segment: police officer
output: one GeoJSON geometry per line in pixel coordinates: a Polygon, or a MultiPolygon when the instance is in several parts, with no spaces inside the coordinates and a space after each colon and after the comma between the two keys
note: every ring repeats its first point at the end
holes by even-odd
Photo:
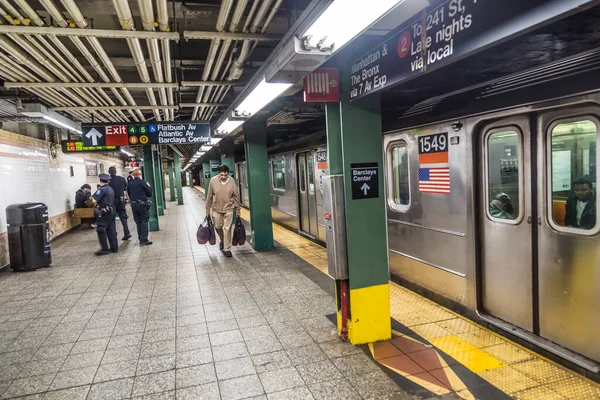
{"type": "Polygon", "coordinates": [[[109,185],[110,175],[106,174],[99,174],[101,185],[92,197],[95,206],[96,228],[99,240],[102,249],[94,253],[99,256],[118,252],[118,243],[115,225],[115,213],[114,204],[115,194],[113,190],[109,185]]]}
{"type": "Polygon", "coordinates": [[[113,166],[109,168],[109,173],[111,177],[109,184],[113,190],[115,195],[115,201],[114,206],[121,222],[123,227],[124,233],[122,240],[128,240],[131,236],[128,226],[127,218],[128,219],[126,208],[126,203],[125,192],[127,188],[128,183],[123,177],[116,175],[117,172],[116,167],[113,166]]]}
{"type": "Polygon", "coordinates": [[[147,182],[141,179],[142,174],[139,168],[134,168],[133,173],[134,179],[128,184],[128,191],[133,214],[137,227],[139,241],[141,246],[146,245],[150,245],[153,243],[148,238],[148,227],[150,203],[149,197],[152,197],[153,190],[147,182]]]}

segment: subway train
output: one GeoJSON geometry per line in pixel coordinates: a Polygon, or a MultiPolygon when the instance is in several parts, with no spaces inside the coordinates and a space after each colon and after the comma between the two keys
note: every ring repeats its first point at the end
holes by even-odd
{"type": "MultiPolygon", "coordinates": [[[[600,224],[597,214],[597,171],[600,122],[600,81],[593,63],[600,58],[599,51],[575,63],[540,67],[442,96],[411,108],[398,118],[393,128],[372,139],[382,141],[388,237],[389,267],[392,278],[448,306],[584,369],[597,374],[600,370],[600,224]]],[[[321,177],[326,174],[326,134],[320,133],[269,149],[269,162],[273,220],[319,242],[325,242],[321,177]]],[[[242,200],[248,206],[246,163],[241,159],[236,165],[242,200]]]]}

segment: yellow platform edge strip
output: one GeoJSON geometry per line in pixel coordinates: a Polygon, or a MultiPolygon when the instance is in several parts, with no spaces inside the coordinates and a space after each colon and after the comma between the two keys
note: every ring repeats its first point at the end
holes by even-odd
{"type": "MultiPolygon", "coordinates": [[[[434,324],[436,323],[420,315],[419,311],[427,311],[433,307],[451,314],[455,318],[467,323],[476,332],[484,332],[498,339],[503,343],[528,353],[538,360],[548,364],[556,369],[560,369],[570,375],[572,379],[561,383],[568,386],[562,393],[564,398],[570,398],[564,393],[577,392],[578,386],[585,386],[591,390],[597,389],[600,397],[600,385],[593,381],[561,366],[553,361],[491,330],[477,324],[473,321],[393,282],[389,281],[388,285],[378,285],[387,287],[388,295],[388,306],[392,302],[400,303],[402,307],[406,308],[422,317],[425,323],[434,324]]],[[[282,245],[319,270],[327,274],[327,257],[325,248],[273,222],[274,239],[282,245]]],[[[470,370],[485,379],[484,372],[497,369],[512,368],[485,351],[485,347],[480,347],[466,342],[475,348],[470,348],[471,353],[464,355],[459,351],[454,351],[452,346],[445,346],[439,347],[435,342],[441,343],[441,340],[427,339],[433,344],[453,358],[459,360],[466,357],[471,362],[462,363],[470,370]],[[481,362],[473,361],[476,352],[481,356],[485,355],[481,362]]],[[[545,387],[541,382],[546,382],[551,377],[550,368],[537,368],[534,377],[537,386],[519,388],[519,393],[545,387]]],[[[494,381],[494,386],[507,393],[514,393],[514,385],[509,382],[494,381]]],[[[355,336],[356,343],[368,343],[368,336],[361,333],[355,336]]],[[[248,209],[242,208],[241,213],[242,220],[251,221],[248,209]]],[[[464,342],[466,341],[453,335],[445,340],[464,342]]],[[[357,296],[351,290],[351,300],[357,296]]],[[[392,312],[390,317],[398,319],[396,315],[392,312]]],[[[352,320],[348,326],[351,331],[352,320]]],[[[197,187],[202,193],[204,188],[197,187]]],[[[385,301],[379,305],[385,307],[385,301]]],[[[338,312],[338,327],[340,317],[338,312]]],[[[368,303],[372,304],[371,298],[368,303]]]]}

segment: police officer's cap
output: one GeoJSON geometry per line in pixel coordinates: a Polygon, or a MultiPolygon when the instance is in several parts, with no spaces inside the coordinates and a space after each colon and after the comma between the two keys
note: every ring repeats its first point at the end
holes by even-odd
{"type": "Polygon", "coordinates": [[[100,181],[107,182],[111,180],[111,176],[109,174],[103,173],[104,174],[100,174],[99,177],[100,181]]]}

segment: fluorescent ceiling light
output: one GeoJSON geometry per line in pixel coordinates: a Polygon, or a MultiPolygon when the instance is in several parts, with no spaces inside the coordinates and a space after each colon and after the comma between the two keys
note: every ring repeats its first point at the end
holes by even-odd
{"type": "Polygon", "coordinates": [[[228,119],[221,123],[221,125],[215,130],[220,134],[228,134],[234,131],[241,125],[245,122],[243,121],[232,121],[228,119]]]}
{"type": "Polygon", "coordinates": [[[121,149],[121,153],[122,152],[130,157],[134,157],[134,154],[131,153],[123,149],[121,149]]]}
{"type": "Polygon", "coordinates": [[[380,0],[372,1],[367,3],[363,0],[334,0],[329,6],[317,19],[312,25],[301,37],[306,39],[310,47],[317,48],[331,48],[332,53],[340,49],[348,42],[353,39],[397,5],[404,2],[404,0],[380,0]]]}
{"type": "Polygon", "coordinates": [[[236,112],[243,115],[253,115],[264,107],[280,95],[291,86],[291,84],[285,83],[267,83],[264,78],[242,102],[240,105],[235,108],[236,112]]]}
{"type": "Polygon", "coordinates": [[[42,117],[53,124],[57,125],[64,128],[75,132],[82,135],[82,131],[74,128],[58,120],[46,115],[42,115],[42,117]]]}
{"type": "Polygon", "coordinates": [[[221,141],[221,138],[211,138],[211,144],[215,145],[216,144],[220,141],[221,141]]]}
{"type": "Polygon", "coordinates": [[[210,150],[212,149],[212,145],[202,145],[201,148],[201,150],[205,152],[210,150]]]}

